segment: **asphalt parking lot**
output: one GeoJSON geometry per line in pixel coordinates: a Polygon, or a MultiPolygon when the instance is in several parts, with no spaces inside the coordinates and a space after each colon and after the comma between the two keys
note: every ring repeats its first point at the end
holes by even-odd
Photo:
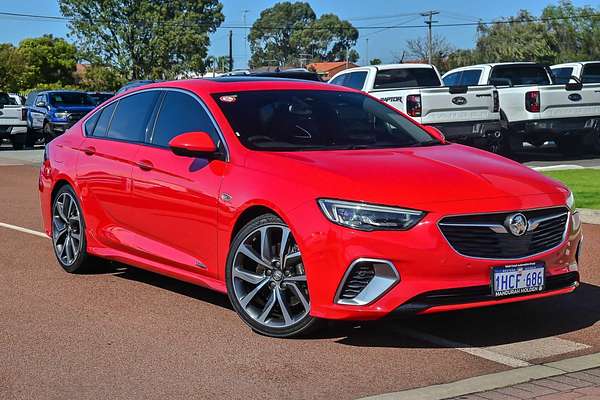
{"type": "MultiPolygon", "coordinates": [[[[364,324],[333,323],[314,337],[296,340],[271,339],[252,333],[237,316],[223,295],[134,268],[101,261],[93,272],[83,275],[65,274],[55,261],[49,239],[37,234],[42,231],[37,194],[37,165],[41,150],[18,153],[0,151],[0,349],[0,398],[87,399],[110,398],[268,398],[295,399],[299,398],[350,399],[453,381],[600,351],[600,225],[584,225],[585,243],[581,266],[582,285],[571,295],[499,307],[364,324]]],[[[540,162],[541,155],[527,162],[540,162]]],[[[549,160],[564,164],[566,159],[549,160]]]]}

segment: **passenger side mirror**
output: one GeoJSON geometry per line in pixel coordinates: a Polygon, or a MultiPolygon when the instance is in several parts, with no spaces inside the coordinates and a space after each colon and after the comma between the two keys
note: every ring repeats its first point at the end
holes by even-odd
{"type": "Polygon", "coordinates": [[[435,138],[439,140],[443,144],[447,143],[446,140],[445,135],[437,128],[432,126],[426,125],[423,126],[423,127],[425,131],[435,138]]]}
{"type": "Polygon", "coordinates": [[[172,152],[177,155],[182,156],[198,158],[219,158],[220,154],[216,146],[209,134],[205,132],[186,132],[175,137],[169,142],[169,146],[172,152]]]}

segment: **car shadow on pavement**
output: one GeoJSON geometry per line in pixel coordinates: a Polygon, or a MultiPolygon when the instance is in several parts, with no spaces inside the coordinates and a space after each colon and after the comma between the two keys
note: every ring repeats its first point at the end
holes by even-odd
{"type": "Polygon", "coordinates": [[[526,302],[522,302],[483,308],[428,315],[408,317],[402,319],[377,321],[334,328],[320,335],[339,338],[336,343],[352,346],[402,348],[431,348],[442,347],[424,340],[417,340],[419,332],[474,347],[483,347],[514,343],[566,334],[590,327],[600,320],[600,287],[592,284],[583,283],[573,294],[526,302]],[[413,334],[405,335],[402,330],[410,330],[413,334]]]}
{"type": "Polygon", "coordinates": [[[92,263],[85,274],[89,275],[102,274],[110,274],[116,277],[142,283],[189,297],[200,301],[205,302],[231,310],[233,310],[226,295],[214,291],[203,287],[134,267],[123,264],[114,261],[98,260],[92,263]]]}

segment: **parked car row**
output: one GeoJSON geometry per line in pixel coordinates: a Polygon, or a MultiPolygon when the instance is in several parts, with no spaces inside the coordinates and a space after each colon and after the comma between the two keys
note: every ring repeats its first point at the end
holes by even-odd
{"type": "Polygon", "coordinates": [[[534,63],[513,62],[475,65],[454,69],[440,77],[434,66],[423,64],[396,64],[353,68],[339,72],[328,82],[365,91],[399,109],[423,124],[435,126],[450,140],[483,148],[496,152],[514,153],[521,150],[524,142],[538,147],[549,141],[554,141],[563,153],[571,155],[580,153],[585,149],[600,153],[600,62],[573,63],[557,65],[550,68],[534,63]]]}
{"type": "Polygon", "coordinates": [[[6,139],[10,141],[14,149],[21,149],[26,146],[30,146],[41,140],[48,142],[57,136],[63,133],[75,123],[98,105],[113,96],[113,93],[103,92],[90,92],[59,90],[51,90],[47,91],[36,91],[29,93],[26,99],[17,94],[0,93],[0,139],[6,139]]]}

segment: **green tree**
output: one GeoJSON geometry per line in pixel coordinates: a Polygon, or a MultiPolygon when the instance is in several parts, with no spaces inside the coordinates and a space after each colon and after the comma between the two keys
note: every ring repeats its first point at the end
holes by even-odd
{"type": "Polygon", "coordinates": [[[589,6],[579,7],[575,7],[571,1],[563,0],[557,5],[547,6],[542,13],[543,22],[546,32],[546,39],[556,55],[555,62],[559,63],[561,62],[591,60],[597,60],[600,56],[600,16],[598,16],[600,9],[595,9],[589,6]]]}
{"type": "Polygon", "coordinates": [[[115,69],[109,66],[95,65],[91,65],[84,72],[79,83],[80,87],[84,90],[91,91],[117,91],[126,81],[122,75],[115,69]]]}
{"type": "Polygon", "coordinates": [[[254,22],[248,37],[252,54],[250,62],[253,67],[257,67],[265,65],[297,65],[301,60],[324,61],[345,60],[347,56],[350,61],[356,61],[359,57],[358,53],[352,48],[356,43],[359,35],[358,31],[347,21],[342,20],[334,14],[325,14],[318,18],[309,4],[305,2],[281,2],[261,12],[259,19],[254,22]]]}
{"type": "Polygon", "coordinates": [[[17,92],[21,90],[22,84],[22,77],[25,65],[22,55],[19,53],[18,49],[11,44],[7,43],[0,44],[0,91],[17,92]]]}
{"type": "Polygon", "coordinates": [[[183,73],[202,73],[205,69],[204,62],[210,42],[209,36],[223,21],[222,4],[217,0],[58,0],[63,15],[70,18],[69,26],[72,34],[76,39],[84,58],[92,63],[114,66],[124,76],[129,79],[154,78],[169,79],[183,73]]]}
{"type": "Polygon", "coordinates": [[[74,45],[61,38],[57,38],[50,35],[45,35],[41,37],[25,39],[20,42],[18,50],[19,56],[23,63],[22,75],[18,78],[21,89],[33,88],[42,84],[46,84],[69,85],[74,83],[74,74],[77,61],[77,50],[74,45]]]}
{"type": "Polygon", "coordinates": [[[378,58],[375,58],[369,61],[370,66],[371,65],[378,65],[382,64],[382,60],[378,58]]]}
{"type": "Polygon", "coordinates": [[[490,26],[481,25],[479,28],[480,36],[476,48],[482,58],[489,62],[518,61],[535,61],[545,63],[552,63],[556,58],[557,54],[548,41],[547,36],[546,28],[543,23],[534,20],[533,16],[526,10],[521,10],[517,16],[508,18],[503,22],[494,24],[490,26]]]}

